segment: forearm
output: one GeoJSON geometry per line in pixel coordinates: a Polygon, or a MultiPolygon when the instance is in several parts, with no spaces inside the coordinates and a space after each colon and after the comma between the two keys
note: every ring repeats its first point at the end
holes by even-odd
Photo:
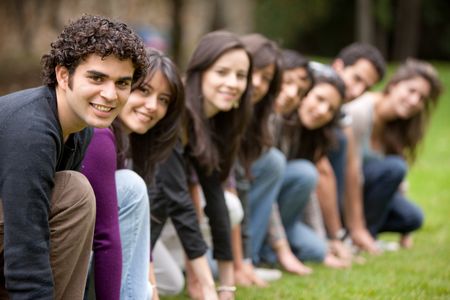
{"type": "Polygon", "coordinates": [[[354,230],[365,229],[365,222],[363,210],[362,187],[361,179],[357,168],[353,165],[349,165],[346,172],[346,188],[344,209],[345,213],[345,220],[347,227],[350,231],[354,230]]]}
{"type": "Polygon", "coordinates": [[[232,247],[233,259],[234,267],[237,269],[243,269],[244,259],[242,242],[241,225],[237,225],[232,228],[231,234],[232,232],[231,240],[232,238],[232,247]]]}
{"type": "Polygon", "coordinates": [[[218,260],[219,276],[219,281],[221,286],[234,286],[234,275],[233,262],[229,261],[218,260]]]}
{"type": "Polygon", "coordinates": [[[344,204],[345,220],[347,228],[351,231],[365,228],[365,223],[363,209],[363,200],[362,191],[363,185],[361,175],[361,165],[354,138],[351,132],[346,132],[348,138],[347,161],[347,166],[345,176],[346,177],[345,184],[345,199],[344,204]]]}
{"type": "Polygon", "coordinates": [[[214,289],[215,285],[213,278],[207,259],[205,255],[204,255],[197,258],[189,260],[190,266],[197,279],[201,285],[203,287],[210,288],[214,289]]]}
{"type": "Polygon", "coordinates": [[[325,156],[317,163],[317,167],[319,172],[319,178],[317,188],[317,195],[319,202],[323,218],[328,234],[331,238],[335,238],[336,233],[342,228],[342,225],[339,212],[337,200],[337,192],[336,181],[334,173],[328,160],[325,156]]]}

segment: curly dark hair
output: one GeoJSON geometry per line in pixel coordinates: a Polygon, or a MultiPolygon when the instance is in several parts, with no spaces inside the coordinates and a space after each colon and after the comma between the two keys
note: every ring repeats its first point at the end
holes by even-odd
{"type": "Polygon", "coordinates": [[[138,89],[151,79],[157,71],[160,71],[168,83],[171,93],[171,97],[166,115],[152,128],[143,134],[131,133],[128,138],[123,131],[120,117],[113,122],[113,128],[118,146],[118,167],[124,167],[125,158],[131,157],[133,162],[133,169],[149,183],[151,184],[155,170],[157,164],[167,159],[173,147],[179,136],[181,118],[185,107],[184,94],[184,87],[178,69],[168,56],[155,49],[147,49],[149,64],[146,77],[141,79],[132,86],[132,91],[138,89]]]}
{"type": "Polygon", "coordinates": [[[336,57],[335,59],[341,59],[345,67],[350,66],[356,63],[360,59],[366,59],[370,61],[375,68],[377,72],[378,76],[378,81],[382,80],[385,74],[386,70],[386,64],[385,60],[379,50],[375,47],[369,44],[357,42],[355,42],[343,48],[336,57]]]}
{"type": "Polygon", "coordinates": [[[139,36],[124,23],[113,21],[105,17],[89,15],[83,15],[82,17],[66,26],[54,42],[51,43],[51,50],[41,58],[43,84],[54,88],[57,84],[55,67],[59,65],[67,68],[71,76],[79,64],[91,54],[96,54],[102,57],[113,55],[122,60],[131,59],[134,67],[133,82],[144,76],[148,66],[148,62],[143,42],[139,36]]]}

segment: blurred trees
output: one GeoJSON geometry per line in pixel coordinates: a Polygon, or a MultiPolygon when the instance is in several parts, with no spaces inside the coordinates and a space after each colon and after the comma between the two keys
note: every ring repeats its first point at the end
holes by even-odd
{"type": "Polygon", "coordinates": [[[163,38],[166,44],[166,49],[183,70],[186,63],[200,37],[211,30],[226,29],[239,33],[259,32],[279,42],[283,47],[294,48],[307,55],[315,55],[333,57],[343,47],[356,40],[369,42],[377,46],[388,60],[398,60],[408,56],[417,56],[424,59],[450,59],[450,23],[447,15],[450,10],[450,1],[445,0],[232,0],[21,0],[0,0],[0,92],[38,84],[39,80],[39,59],[42,54],[48,51],[49,45],[67,22],[85,13],[105,15],[126,22],[140,32],[158,32],[163,38]]]}
{"type": "Polygon", "coordinates": [[[426,59],[450,59],[450,22],[447,15],[450,10],[450,1],[446,0],[341,0],[303,0],[299,1],[281,0],[259,0],[255,12],[256,23],[255,28],[273,38],[281,41],[284,47],[291,47],[310,55],[333,56],[344,46],[356,40],[372,43],[382,50],[385,56],[390,60],[401,60],[409,56],[416,56],[426,59]]]}

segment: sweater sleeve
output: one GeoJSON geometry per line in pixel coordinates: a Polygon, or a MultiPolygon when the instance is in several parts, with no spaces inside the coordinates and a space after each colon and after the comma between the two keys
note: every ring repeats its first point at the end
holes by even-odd
{"type": "Polygon", "coordinates": [[[94,232],[94,241],[93,246],[96,299],[100,300],[105,299],[119,299],[120,295],[122,264],[121,247],[118,214],[118,205],[115,178],[115,173],[117,165],[116,160],[116,146],[114,136],[110,129],[95,129],[94,134],[83,161],[81,171],[89,180],[93,188],[96,199],[96,220],[94,232]]]}
{"type": "Polygon", "coordinates": [[[173,223],[185,251],[189,259],[195,259],[205,254],[207,250],[207,246],[203,238],[194,206],[188,188],[186,171],[182,151],[183,151],[181,143],[177,143],[168,159],[161,164],[156,175],[156,186],[150,189],[150,197],[152,217],[152,245],[160,232],[155,232],[154,227],[159,226],[160,228],[162,224],[154,224],[154,220],[157,219],[164,221],[166,217],[164,216],[167,212],[173,223]]]}
{"type": "Polygon", "coordinates": [[[205,197],[206,203],[204,210],[209,220],[214,248],[213,249],[213,257],[219,260],[229,261],[233,259],[231,245],[231,227],[228,210],[225,199],[224,192],[218,171],[214,171],[210,174],[206,174],[205,170],[203,169],[195,159],[191,158],[191,161],[196,171],[205,197]]]}
{"type": "MultiPolygon", "coordinates": [[[[49,118],[41,117],[39,110],[34,107],[27,106],[16,114],[8,115],[0,113],[0,196],[3,207],[3,231],[4,261],[4,283],[11,299],[53,299],[54,286],[50,260],[50,248],[49,241],[50,237],[49,224],[50,194],[53,187],[58,154],[58,149],[62,149],[58,130],[49,118]],[[37,117],[25,119],[31,110],[37,117]]],[[[5,104],[0,101],[0,106],[5,104]]],[[[17,99],[8,99],[12,101],[17,99]]]]}

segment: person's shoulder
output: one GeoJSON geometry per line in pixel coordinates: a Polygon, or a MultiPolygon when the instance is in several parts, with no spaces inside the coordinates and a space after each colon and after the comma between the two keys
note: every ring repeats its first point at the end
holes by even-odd
{"type": "Polygon", "coordinates": [[[375,98],[375,93],[371,92],[367,92],[365,93],[359,97],[343,105],[343,111],[347,113],[354,110],[358,110],[370,107],[373,103],[375,98]]]}
{"type": "Polygon", "coordinates": [[[0,102],[2,103],[2,107],[15,106],[20,106],[37,100],[38,99],[42,99],[42,97],[46,98],[47,97],[51,97],[51,88],[44,86],[36,87],[17,91],[6,95],[0,96],[0,102]]]}
{"type": "Polygon", "coordinates": [[[28,120],[34,116],[39,116],[41,112],[44,114],[54,114],[56,107],[56,97],[50,88],[44,86],[33,88],[19,91],[0,97],[0,121],[13,120],[19,122],[23,122],[23,120],[28,120]]]}

